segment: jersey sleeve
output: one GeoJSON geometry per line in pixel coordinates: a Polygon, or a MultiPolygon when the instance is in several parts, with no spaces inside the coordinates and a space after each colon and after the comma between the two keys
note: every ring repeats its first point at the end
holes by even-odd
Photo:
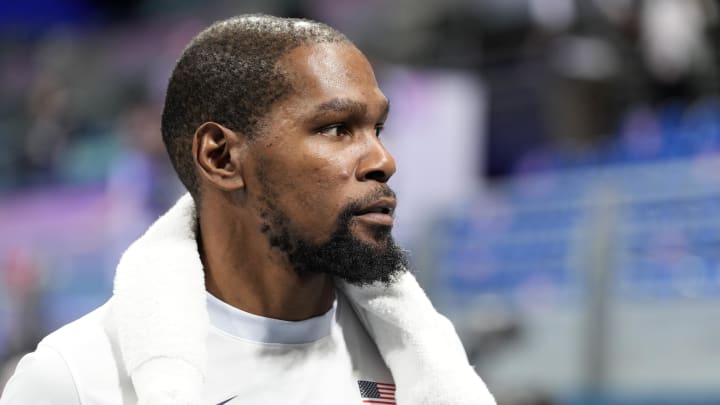
{"type": "Polygon", "coordinates": [[[72,375],[65,361],[56,350],[46,346],[39,346],[35,352],[25,355],[18,364],[14,374],[7,383],[0,399],[0,405],[25,405],[29,404],[46,405],[81,405],[72,375]]]}

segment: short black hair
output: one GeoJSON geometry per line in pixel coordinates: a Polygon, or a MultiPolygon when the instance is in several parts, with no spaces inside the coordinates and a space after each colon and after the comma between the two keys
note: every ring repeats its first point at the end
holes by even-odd
{"type": "Polygon", "coordinates": [[[292,88],[290,81],[276,63],[290,50],[307,44],[350,42],[343,34],[324,24],[309,20],[284,18],[258,14],[237,16],[226,20],[216,22],[196,36],[185,49],[175,66],[169,81],[162,118],[162,137],[172,163],[181,181],[196,200],[198,196],[198,186],[192,153],[192,141],[196,129],[205,122],[214,121],[251,139],[255,136],[261,118],[270,111],[272,105],[290,92],[292,88]]]}

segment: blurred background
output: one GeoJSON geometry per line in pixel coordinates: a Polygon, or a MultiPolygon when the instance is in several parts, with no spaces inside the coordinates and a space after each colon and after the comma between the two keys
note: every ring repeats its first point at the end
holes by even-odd
{"type": "Polygon", "coordinates": [[[192,2],[188,0],[26,0],[22,2],[0,1],[0,365],[0,389],[19,355],[32,350],[42,336],[103,303],[111,294],[114,268],[125,247],[184,192],[167,160],[158,129],[167,78],[186,42],[211,22],[241,13],[260,12],[321,20],[347,34],[367,55],[393,108],[383,139],[398,162],[398,172],[391,182],[400,199],[395,237],[412,252],[413,267],[438,308],[453,319],[478,370],[502,404],[720,404],[720,2],[711,0],[278,0],[192,2]]]}

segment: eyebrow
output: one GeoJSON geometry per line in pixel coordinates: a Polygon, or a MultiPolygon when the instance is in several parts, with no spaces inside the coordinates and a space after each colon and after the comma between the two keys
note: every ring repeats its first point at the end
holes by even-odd
{"type": "MultiPolygon", "coordinates": [[[[336,98],[321,104],[316,109],[317,113],[316,116],[328,111],[339,112],[346,112],[353,115],[362,116],[366,115],[368,107],[367,104],[347,98],[336,98]]],[[[389,114],[390,103],[386,98],[383,102],[381,113],[381,117],[385,117],[389,114]]]]}

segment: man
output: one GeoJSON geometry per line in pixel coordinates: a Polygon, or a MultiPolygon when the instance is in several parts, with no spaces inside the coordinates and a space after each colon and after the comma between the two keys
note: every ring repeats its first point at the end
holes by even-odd
{"type": "Polygon", "coordinates": [[[232,18],[215,24],[197,36],[184,51],[170,79],[162,120],[163,137],[173,164],[189,193],[126,251],[118,266],[113,298],[101,308],[48,336],[22,361],[0,400],[0,404],[281,404],[491,404],[495,402],[468,362],[452,326],[433,308],[405,266],[407,260],[391,236],[396,199],[387,182],[396,169],[393,159],[379,139],[389,106],[365,57],[348,39],[330,27],[315,22],[255,15],[232,18]]]}

